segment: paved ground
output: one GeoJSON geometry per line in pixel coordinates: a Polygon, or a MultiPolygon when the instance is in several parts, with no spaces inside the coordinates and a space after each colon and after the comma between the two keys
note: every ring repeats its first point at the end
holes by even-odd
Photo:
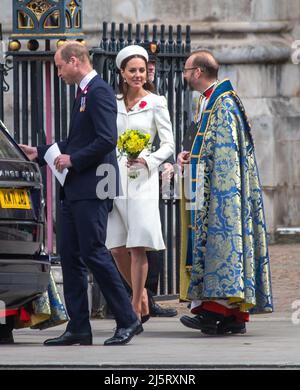
{"type": "Polygon", "coordinates": [[[272,284],[273,290],[274,304],[275,312],[282,313],[280,312],[291,313],[293,310],[291,304],[296,300],[300,300],[300,242],[299,244],[271,245],[269,247],[271,266],[272,284]]]}
{"type": "Polygon", "coordinates": [[[300,369],[300,245],[275,245],[270,247],[273,288],[276,310],[273,314],[253,316],[247,327],[247,334],[231,336],[209,336],[203,335],[198,331],[191,330],[182,326],[178,317],[183,313],[187,314],[186,304],[179,304],[174,301],[162,302],[162,305],[172,305],[178,308],[180,315],[174,318],[152,318],[145,325],[145,332],[135,338],[129,345],[120,347],[103,347],[103,341],[111,336],[115,321],[109,320],[93,320],[94,346],[50,347],[45,347],[41,344],[46,338],[59,336],[64,330],[64,326],[41,331],[27,329],[15,331],[15,345],[9,346],[1,346],[0,363],[0,368],[24,368],[28,367],[45,368],[96,368],[100,369],[121,368],[190,368],[202,369],[207,368],[291,368],[300,369]],[[292,302],[298,300],[299,305],[292,310],[292,302]]]}
{"type": "Polygon", "coordinates": [[[0,367],[5,368],[24,368],[28,367],[39,368],[107,368],[179,368],[264,368],[300,368],[300,325],[293,325],[291,321],[285,317],[281,317],[274,315],[258,316],[248,325],[248,331],[247,335],[223,336],[207,336],[198,331],[191,330],[182,326],[178,318],[164,319],[153,318],[146,324],[144,333],[134,338],[129,345],[117,347],[103,347],[103,341],[111,335],[114,324],[113,320],[93,320],[94,346],[45,347],[41,344],[47,337],[55,337],[62,333],[64,326],[43,331],[29,330],[19,330],[15,332],[15,338],[16,344],[12,346],[1,346],[0,367]]]}

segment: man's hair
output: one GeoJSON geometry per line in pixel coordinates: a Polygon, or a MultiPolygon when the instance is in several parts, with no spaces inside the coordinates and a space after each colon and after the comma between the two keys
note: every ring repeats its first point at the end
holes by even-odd
{"type": "Polygon", "coordinates": [[[75,41],[71,41],[66,43],[58,49],[60,51],[61,57],[65,62],[69,62],[71,57],[73,56],[77,58],[82,62],[88,61],[90,64],[91,62],[88,48],[86,46],[79,42],[75,41]]]}
{"type": "Polygon", "coordinates": [[[202,70],[206,75],[208,79],[217,79],[218,75],[219,65],[217,61],[211,52],[207,50],[197,50],[191,54],[193,58],[193,63],[192,61],[193,66],[201,68],[202,70]]]}

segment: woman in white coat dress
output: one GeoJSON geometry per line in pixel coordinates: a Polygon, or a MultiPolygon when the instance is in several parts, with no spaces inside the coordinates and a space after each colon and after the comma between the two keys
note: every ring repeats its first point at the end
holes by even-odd
{"type": "Polygon", "coordinates": [[[157,151],[144,150],[140,153],[139,157],[133,160],[129,160],[125,157],[119,157],[119,165],[123,195],[115,199],[112,212],[109,214],[106,245],[111,251],[120,272],[132,289],[132,306],[138,317],[144,322],[149,318],[149,312],[147,295],[145,285],[148,269],[146,250],[160,250],[165,249],[161,228],[159,209],[159,165],[173,154],[175,149],[171,123],[165,97],[152,94],[153,86],[148,80],[147,73],[147,67],[148,55],[145,49],[137,45],[132,45],[126,47],[119,52],[116,59],[117,66],[120,70],[120,89],[121,95],[117,97],[118,113],[117,123],[119,136],[128,129],[137,130],[141,132],[150,134],[150,144],[158,131],[160,140],[160,147],[157,151]],[[138,177],[130,178],[129,171],[135,168],[138,172],[138,177]]]}

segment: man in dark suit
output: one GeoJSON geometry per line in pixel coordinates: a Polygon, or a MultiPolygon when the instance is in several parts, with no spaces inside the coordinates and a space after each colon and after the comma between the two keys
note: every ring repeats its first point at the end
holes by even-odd
{"type": "MultiPolygon", "coordinates": [[[[87,267],[91,270],[116,320],[117,326],[114,336],[105,341],[104,345],[119,345],[128,343],[133,336],[142,332],[143,328],[132,309],[131,303],[118,273],[105,246],[108,213],[112,208],[113,199],[118,193],[118,166],[116,158],[117,130],[116,123],[117,111],[114,93],[92,68],[87,47],[77,42],[68,42],[57,50],[54,58],[59,76],[68,84],[78,84],[78,91],[71,115],[68,139],[58,143],[61,153],[54,161],[56,169],[61,173],[65,168],[69,169],[61,194],[61,204],[62,222],[60,250],[64,284],[64,293],[66,306],[70,319],[64,334],[57,338],[46,340],[44,345],[70,345],[75,344],[92,345],[92,335],[89,317],[87,291],[87,267]]],[[[31,160],[38,159],[40,164],[45,163],[44,156],[50,145],[32,147],[19,145],[31,160]]]]}

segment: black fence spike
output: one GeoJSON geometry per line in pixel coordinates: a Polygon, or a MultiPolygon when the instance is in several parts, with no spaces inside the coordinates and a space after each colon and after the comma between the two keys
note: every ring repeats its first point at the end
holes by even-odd
{"type": "Polygon", "coordinates": [[[169,53],[173,53],[174,50],[173,49],[174,44],[173,37],[173,26],[171,25],[169,25],[168,32],[168,51],[169,53]]]}
{"type": "Polygon", "coordinates": [[[161,25],[160,32],[160,52],[163,53],[165,52],[165,25],[161,25]]]}
{"type": "Polygon", "coordinates": [[[182,51],[182,30],[181,25],[177,25],[177,29],[176,42],[176,51],[177,53],[181,53],[182,51]]]}
{"type": "Polygon", "coordinates": [[[118,45],[117,45],[119,50],[120,50],[125,46],[124,27],[124,23],[120,23],[119,26],[119,40],[118,45]]]}
{"type": "Polygon", "coordinates": [[[149,43],[149,26],[150,25],[146,24],[144,26],[144,43],[149,43]]]}
{"type": "Polygon", "coordinates": [[[107,50],[108,46],[107,30],[108,24],[108,23],[104,21],[103,24],[102,39],[100,44],[100,48],[101,47],[105,50],[107,50]]]}
{"type": "Polygon", "coordinates": [[[153,25],[152,34],[152,41],[156,43],[157,41],[157,25],[153,25]]]}
{"type": "Polygon", "coordinates": [[[132,44],[132,25],[130,22],[128,25],[127,40],[128,45],[132,44]]]}
{"type": "Polygon", "coordinates": [[[114,52],[116,49],[116,24],[117,23],[113,22],[111,24],[111,47],[114,52]]]}
{"type": "Polygon", "coordinates": [[[141,26],[140,24],[136,24],[136,34],[135,43],[137,43],[137,44],[141,42],[141,26]]]}
{"type": "Polygon", "coordinates": [[[191,29],[190,25],[187,25],[186,28],[186,40],[185,51],[186,53],[190,53],[191,51],[191,29]]]}

